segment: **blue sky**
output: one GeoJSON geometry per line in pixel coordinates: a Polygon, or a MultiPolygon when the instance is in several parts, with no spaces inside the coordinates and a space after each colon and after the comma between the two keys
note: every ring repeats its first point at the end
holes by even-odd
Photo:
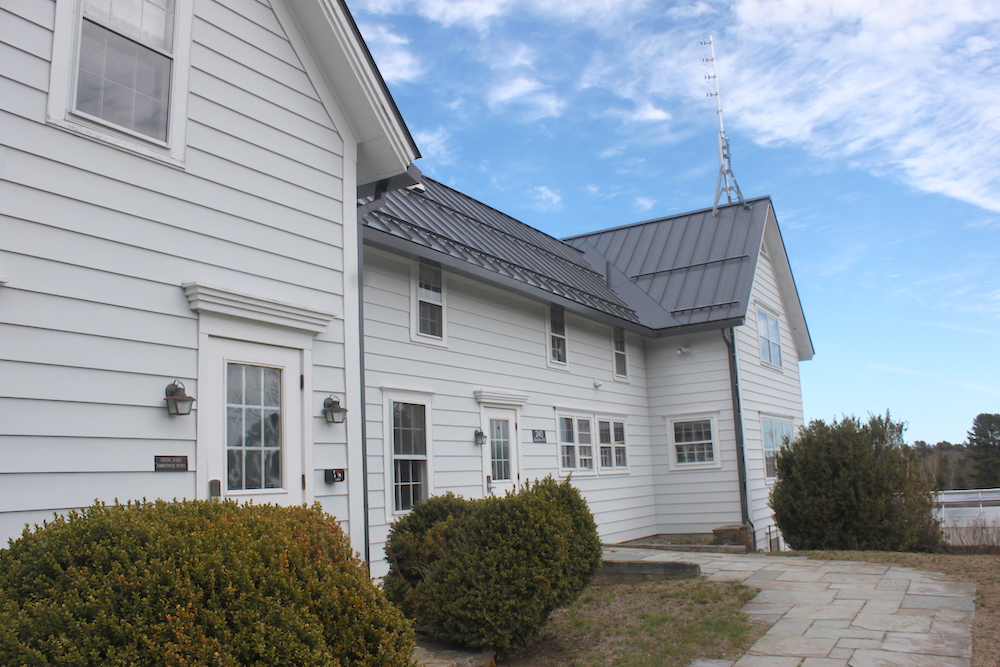
{"type": "Polygon", "coordinates": [[[801,366],[806,420],[889,411],[908,423],[907,439],[963,441],[977,413],[1000,412],[1000,5],[994,0],[760,0],[671,2],[652,0],[349,0],[352,11],[424,157],[417,164],[427,174],[558,238],[712,205],[717,171],[717,118],[703,40],[712,35],[734,173],[745,197],[772,196],[817,354],[801,366]]]}

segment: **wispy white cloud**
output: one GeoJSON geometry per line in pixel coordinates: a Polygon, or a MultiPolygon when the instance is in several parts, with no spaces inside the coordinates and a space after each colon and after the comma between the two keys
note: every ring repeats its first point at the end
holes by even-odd
{"type": "Polygon", "coordinates": [[[535,186],[529,190],[529,195],[535,204],[535,208],[542,210],[551,210],[560,208],[562,204],[562,196],[558,192],[546,186],[535,186]]]}
{"type": "Polygon", "coordinates": [[[360,22],[359,27],[368,45],[379,65],[379,69],[384,79],[390,83],[400,83],[413,81],[417,79],[424,73],[425,69],[416,55],[407,48],[409,42],[407,38],[391,32],[385,25],[360,22]]]}
{"type": "Polygon", "coordinates": [[[657,202],[654,198],[642,196],[638,196],[633,201],[633,205],[636,210],[640,212],[650,211],[657,202]]]}
{"type": "Polygon", "coordinates": [[[414,139],[420,149],[422,156],[432,164],[441,165],[451,164],[456,158],[452,147],[449,142],[451,133],[443,127],[438,127],[432,130],[418,130],[413,133],[414,139]]]}
{"type": "Polygon", "coordinates": [[[495,111],[505,107],[513,107],[527,120],[536,120],[547,117],[557,117],[561,115],[566,103],[563,99],[549,90],[546,85],[536,79],[526,76],[518,75],[493,85],[487,94],[487,101],[490,108],[495,111]]]}

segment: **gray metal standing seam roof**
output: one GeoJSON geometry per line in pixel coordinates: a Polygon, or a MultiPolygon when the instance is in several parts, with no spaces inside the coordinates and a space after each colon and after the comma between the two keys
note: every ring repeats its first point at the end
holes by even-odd
{"type": "Polygon", "coordinates": [[[711,208],[571,237],[563,242],[425,176],[422,187],[388,192],[383,204],[363,216],[365,242],[388,246],[382,233],[412,245],[412,254],[426,259],[457,260],[536,289],[545,292],[654,333],[680,328],[716,328],[731,325],[745,317],[771,202],[767,197],[719,207],[718,216],[711,208]]]}

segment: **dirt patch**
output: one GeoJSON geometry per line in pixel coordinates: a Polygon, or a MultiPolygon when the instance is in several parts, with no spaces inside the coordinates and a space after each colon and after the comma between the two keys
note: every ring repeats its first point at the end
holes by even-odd
{"type": "Polygon", "coordinates": [[[588,587],[573,606],[554,612],[537,640],[522,653],[501,663],[501,667],[601,667],[613,665],[624,667],[686,667],[698,658],[736,660],[767,630],[765,626],[751,624],[740,610],[758,591],[737,583],[715,582],[698,579],[588,587]]]}

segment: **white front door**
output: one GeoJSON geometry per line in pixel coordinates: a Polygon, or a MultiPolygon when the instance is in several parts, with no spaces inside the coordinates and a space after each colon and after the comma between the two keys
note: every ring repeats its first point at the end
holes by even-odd
{"type": "Polygon", "coordinates": [[[491,409],[486,411],[487,429],[487,442],[484,448],[484,469],[487,494],[501,496],[518,488],[519,484],[518,430],[516,422],[516,411],[507,409],[491,409]]]}
{"type": "Polygon", "coordinates": [[[198,418],[204,420],[205,438],[199,438],[199,445],[205,447],[208,486],[210,496],[260,503],[299,504],[305,502],[302,429],[301,350],[211,337],[205,353],[209,355],[207,372],[200,387],[198,418]]]}

